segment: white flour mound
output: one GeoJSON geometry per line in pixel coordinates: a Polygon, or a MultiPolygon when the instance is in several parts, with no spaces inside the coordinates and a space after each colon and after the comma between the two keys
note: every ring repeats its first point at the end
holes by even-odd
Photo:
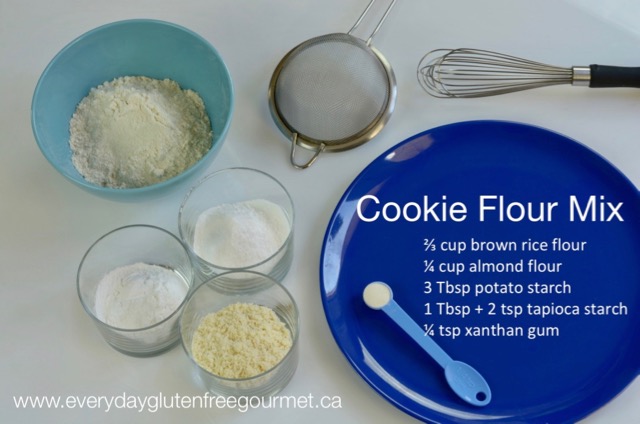
{"type": "Polygon", "coordinates": [[[194,251],[200,257],[213,264],[227,268],[241,268],[254,266],[268,259],[282,247],[292,228],[282,207],[265,199],[253,199],[235,203],[217,205],[200,214],[195,225],[194,238],[194,251]]]}
{"type": "Polygon", "coordinates": [[[141,76],[128,76],[118,78],[91,89],[90,93],[79,104],[70,122],[70,142],[73,163],[78,171],[87,181],[103,186],[115,188],[129,188],[142,187],[160,182],[177,175],[194,164],[211,148],[212,136],[211,124],[201,98],[193,90],[182,90],[177,83],[169,79],[159,80],[141,76]]]}

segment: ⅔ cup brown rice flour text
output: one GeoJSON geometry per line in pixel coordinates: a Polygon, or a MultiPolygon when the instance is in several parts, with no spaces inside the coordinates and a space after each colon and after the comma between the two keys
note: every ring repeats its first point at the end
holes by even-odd
{"type": "Polygon", "coordinates": [[[90,182],[103,186],[115,188],[129,188],[142,187],[163,181],[177,175],[194,164],[211,148],[212,136],[211,124],[201,98],[193,90],[182,90],[176,82],[168,79],[161,80],[140,76],[124,76],[94,87],[79,104],[70,122],[70,144],[73,164],[81,175],[90,182]]]}

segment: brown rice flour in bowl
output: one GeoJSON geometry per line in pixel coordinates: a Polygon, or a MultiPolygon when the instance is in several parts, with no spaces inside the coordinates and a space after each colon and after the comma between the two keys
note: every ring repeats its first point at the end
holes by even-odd
{"type": "Polygon", "coordinates": [[[148,186],[172,178],[192,166],[207,153],[212,144],[212,129],[203,101],[194,90],[183,90],[175,81],[154,79],[143,76],[125,76],[111,80],[91,89],[89,94],[80,102],[70,121],[70,142],[73,164],[81,175],[88,181],[102,186],[114,188],[134,188],[148,186]]]}

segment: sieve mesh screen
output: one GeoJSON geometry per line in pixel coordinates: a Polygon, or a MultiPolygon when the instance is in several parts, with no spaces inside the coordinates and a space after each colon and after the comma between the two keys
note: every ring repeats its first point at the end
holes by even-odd
{"type": "Polygon", "coordinates": [[[328,145],[336,144],[361,132],[377,120],[387,107],[390,95],[390,81],[384,66],[379,59],[363,41],[345,34],[332,34],[313,39],[294,50],[283,64],[275,85],[274,100],[280,116],[294,131],[305,137],[323,141],[328,145]]]}

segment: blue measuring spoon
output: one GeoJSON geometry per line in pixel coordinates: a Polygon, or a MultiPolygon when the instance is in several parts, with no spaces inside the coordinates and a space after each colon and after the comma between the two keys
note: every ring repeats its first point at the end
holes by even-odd
{"type": "Polygon", "coordinates": [[[371,309],[383,311],[394,321],[436,361],[444,370],[446,380],[453,391],[462,399],[472,405],[481,407],[487,405],[491,400],[491,391],[489,385],[480,373],[468,364],[454,360],[426,333],[422,329],[393,299],[393,291],[388,285],[382,282],[372,282],[366,286],[363,292],[363,300],[371,309]]]}

